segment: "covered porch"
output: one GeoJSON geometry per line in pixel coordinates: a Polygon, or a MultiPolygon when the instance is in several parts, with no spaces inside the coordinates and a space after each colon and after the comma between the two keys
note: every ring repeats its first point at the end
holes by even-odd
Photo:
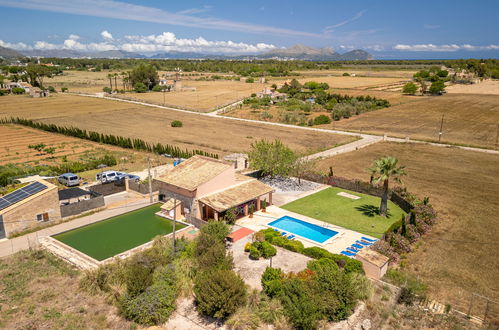
{"type": "Polygon", "coordinates": [[[211,219],[218,220],[222,219],[228,210],[234,209],[236,214],[237,218],[247,216],[252,212],[256,212],[266,206],[272,205],[272,188],[256,180],[252,180],[230,188],[204,197],[198,200],[201,219],[206,221],[211,219]]]}

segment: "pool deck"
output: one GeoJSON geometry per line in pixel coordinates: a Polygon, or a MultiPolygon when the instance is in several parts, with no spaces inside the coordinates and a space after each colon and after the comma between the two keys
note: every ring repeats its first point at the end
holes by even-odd
{"type": "Polygon", "coordinates": [[[255,231],[270,228],[267,224],[284,216],[288,216],[339,232],[324,244],[316,243],[311,241],[297,236],[296,239],[300,240],[306,248],[316,246],[321,247],[333,253],[339,254],[342,251],[353,244],[362,237],[367,237],[373,239],[377,238],[363,234],[335,225],[331,224],[309,217],[286,210],[285,210],[273,205],[266,208],[266,212],[259,211],[254,213],[253,218],[245,217],[238,220],[237,224],[255,231]]]}

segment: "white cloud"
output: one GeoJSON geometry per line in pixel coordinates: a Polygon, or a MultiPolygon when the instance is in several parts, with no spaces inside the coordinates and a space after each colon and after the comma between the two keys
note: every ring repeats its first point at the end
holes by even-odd
{"type": "Polygon", "coordinates": [[[183,13],[174,13],[161,9],[112,0],[87,0],[83,1],[79,0],[0,0],[0,6],[64,13],[98,17],[102,17],[147,22],[190,27],[243,32],[248,33],[267,34],[283,36],[293,36],[323,38],[322,34],[255,24],[235,21],[211,17],[199,17],[183,13]]]}
{"type": "Polygon", "coordinates": [[[461,45],[453,44],[436,45],[434,44],[418,44],[412,45],[402,44],[398,44],[393,47],[395,50],[406,51],[414,51],[419,52],[423,51],[428,52],[453,52],[461,50],[475,51],[484,50],[499,50],[499,45],[492,45],[494,44],[483,46],[478,46],[466,44],[461,45]]]}
{"type": "Polygon", "coordinates": [[[111,33],[106,30],[105,30],[101,32],[101,36],[106,40],[113,40],[113,37],[111,33]]]}
{"type": "Polygon", "coordinates": [[[191,39],[177,38],[175,34],[171,32],[163,32],[163,34],[142,36],[140,35],[130,35],[126,36],[122,39],[114,39],[108,31],[102,31],[101,36],[106,40],[103,42],[85,43],[81,41],[79,36],[71,35],[61,43],[52,43],[45,41],[36,41],[32,46],[22,43],[10,43],[0,40],[0,45],[6,47],[22,50],[43,50],[66,49],[81,51],[95,51],[122,50],[130,52],[145,53],[168,52],[174,51],[179,52],[213,53],[220,54],[257,53],[273,49],[275,46],[271,44],[261,43],[251,44],[242,42],[226,41],[213,41],[207,40],[202,37],[191,39]],[[110,34],[105,36],[105,32],[110,34]]]}
{"type": "Polygon", "coordinates": [[[212,6],[206,5],[202,6],[204,7],[196,8],[191,8],[187,9],[177,12],[177,14],[187,15],[192,14],[197,14],[207,12],[211,10],[212,6]]]}

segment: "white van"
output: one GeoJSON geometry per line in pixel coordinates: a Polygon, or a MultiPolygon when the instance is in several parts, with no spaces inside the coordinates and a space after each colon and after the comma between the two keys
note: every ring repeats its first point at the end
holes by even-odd
{"type": "Polygon", "coordinates": [[[74,186],[78,186],[80,183],[80,179],[76,174],[70,173],[66,173],[61,175],[58,177],[58,182],[68,187],[74,186]]]}
{"type": "Polygon", "coordinates": [[[106,172],[99,173],[96,175],[96,179],[97,181],[101,181],[103,183],[113,182],[118,180],[122,178],[122,177],[126,174],[121,172],[115,171],[104,171],[106,172]]]}

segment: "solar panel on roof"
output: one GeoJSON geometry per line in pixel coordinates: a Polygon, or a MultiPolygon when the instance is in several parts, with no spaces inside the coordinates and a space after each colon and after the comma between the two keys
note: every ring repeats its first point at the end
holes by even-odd
{"type": "Polygon", "coordinates": [[[18,202],[47,188],[47,186],[39,182],[35,182],[23,187],[18,189],[13,192],[6,195],[0,198],[0,210],[9,207],[9,206],[18,202]]]}

